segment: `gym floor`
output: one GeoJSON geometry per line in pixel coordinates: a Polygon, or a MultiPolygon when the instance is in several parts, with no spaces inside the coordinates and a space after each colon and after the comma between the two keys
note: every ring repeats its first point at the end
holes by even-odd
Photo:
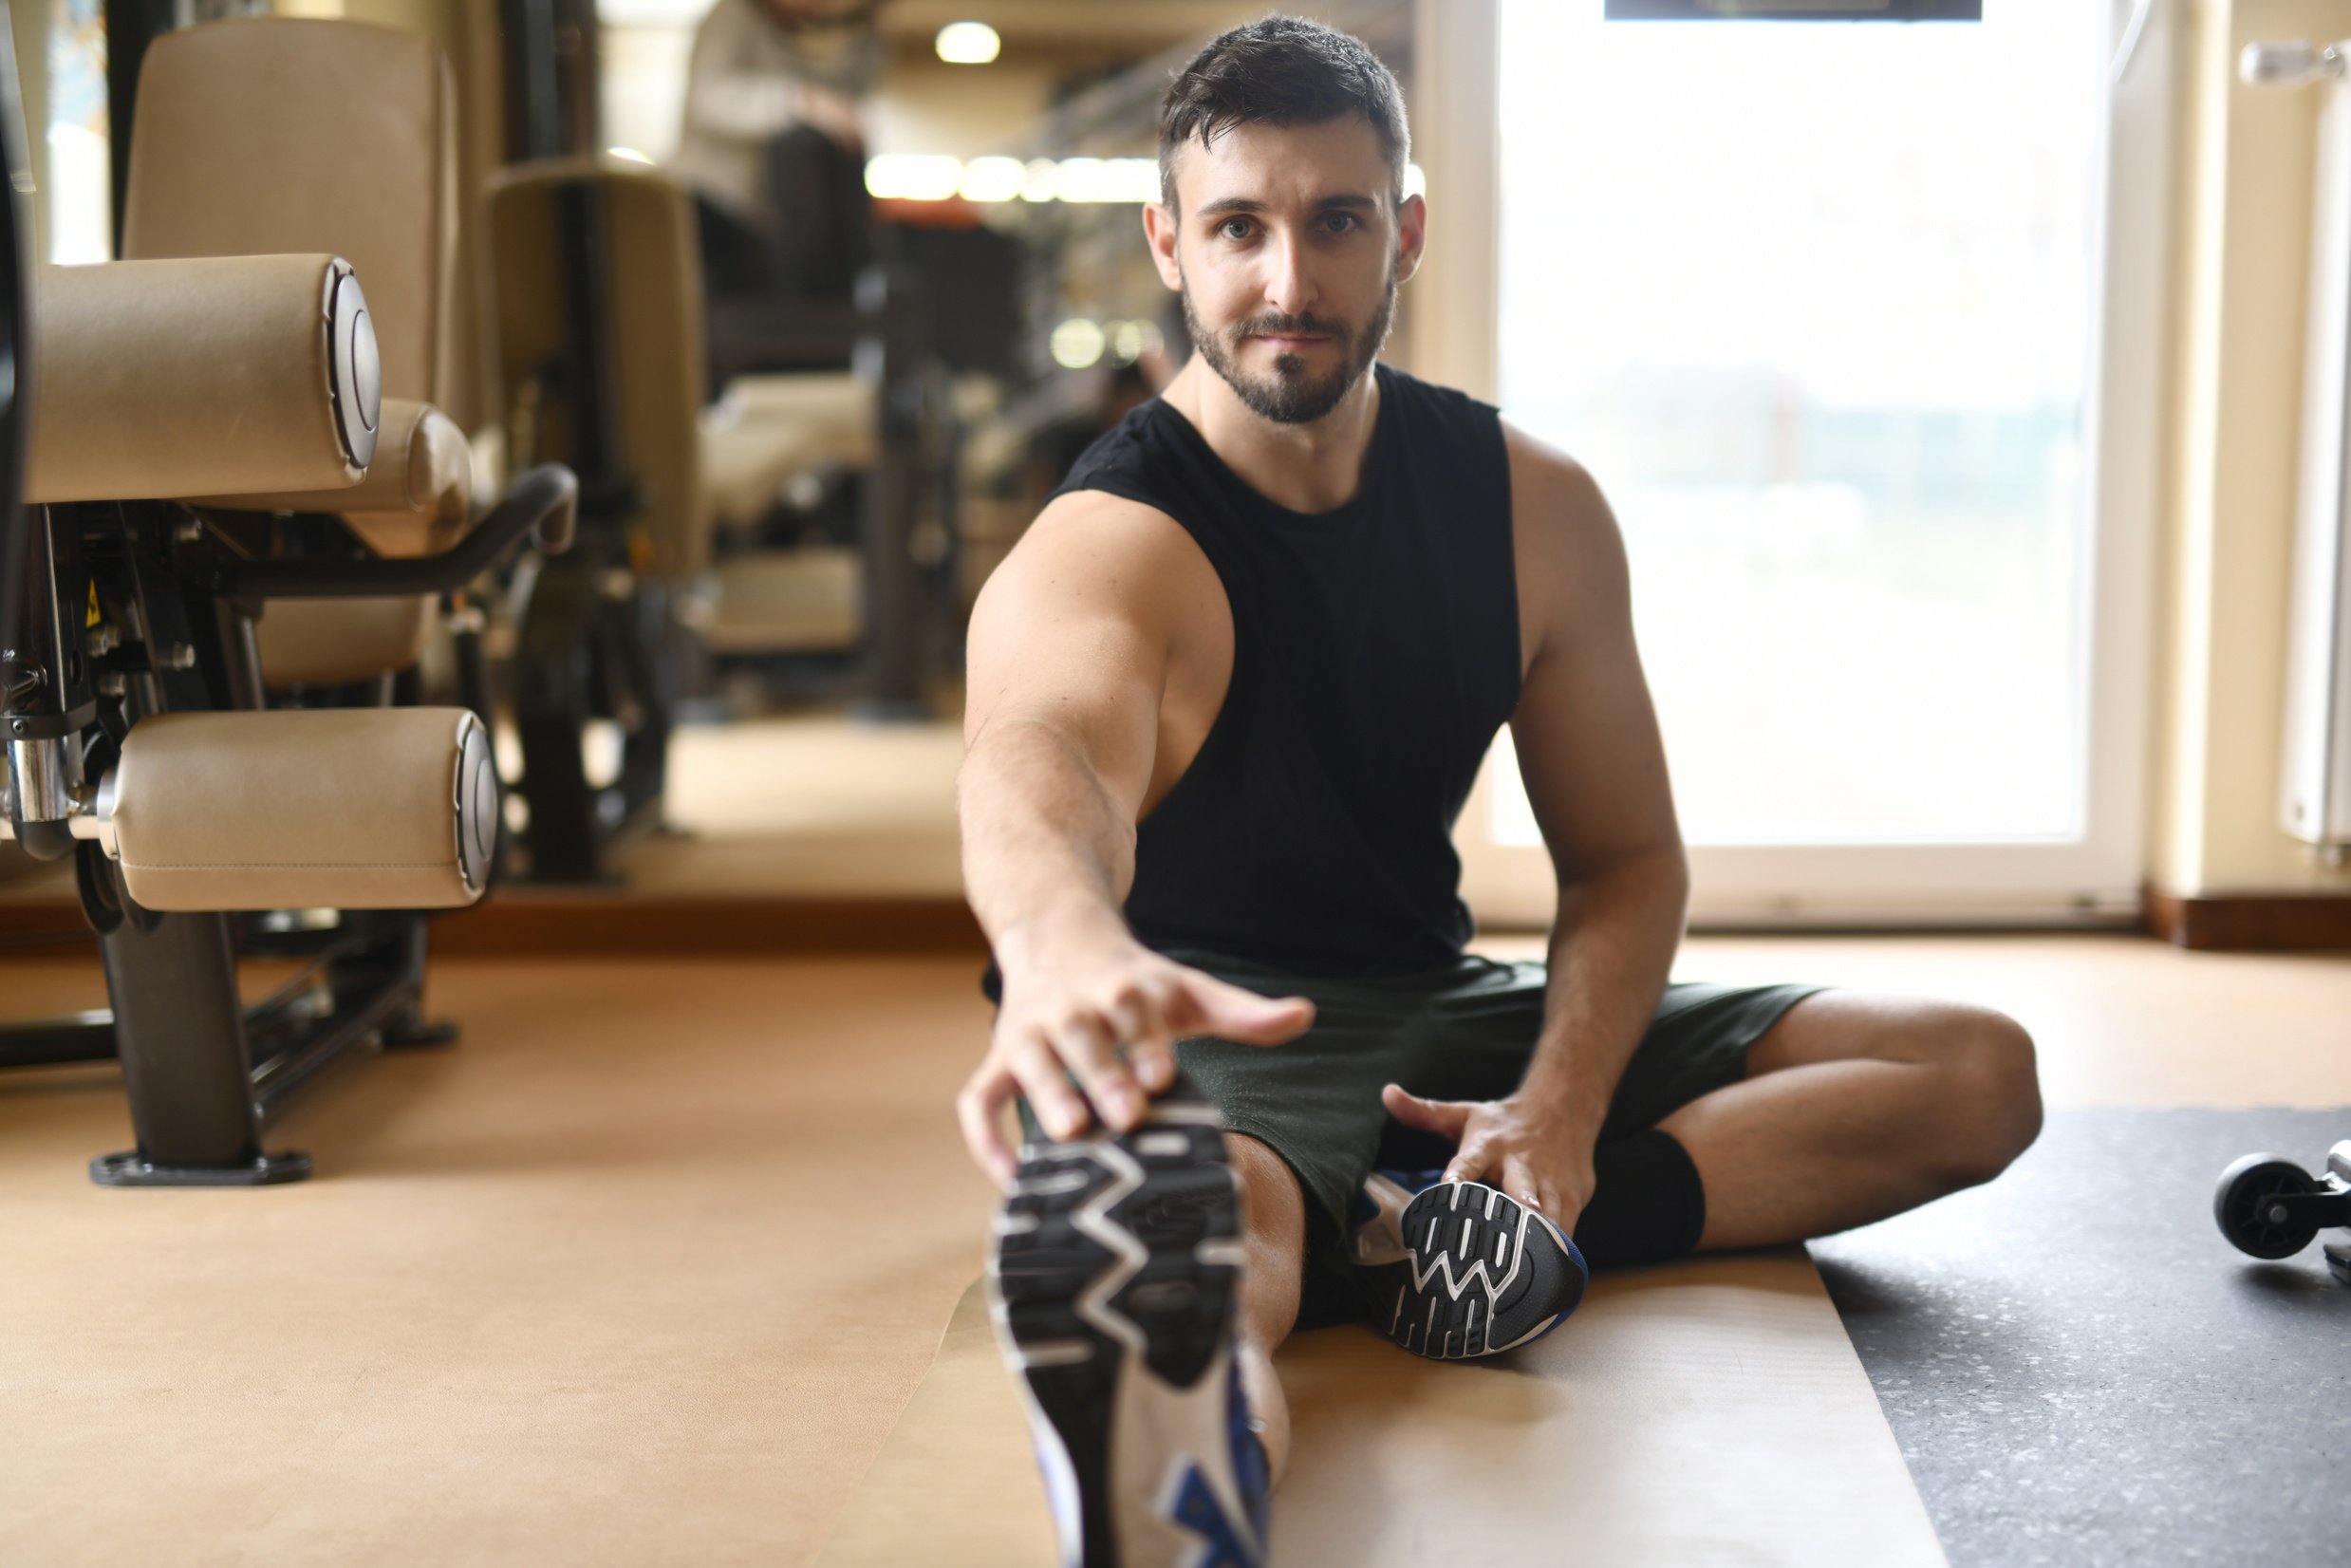
{"type": "MultiPolygon", "coordinates": [[[[976,959],[731,961],[438,961],[430,1001],[466,1032],[457,1047],[355,1061],[327,1075],[279,1127],[277,1141],[316,1157],[315,1180],[273,1191],[114,1192],[88,1185],[85,1161],[129,1141],[113,1069],[56,1069],[0,1077],[0,1562],[806,1563],[924,1373],[953,1302],[979,1269],[992,1195],[960,1150],[948,1101],[985,1040],[976,959]]],[[[1789,978],[1962,997],[2008,1009],[2036,1033],[2051,1110],[2351,1106],[2351,958],[2191,954],[2132,937],[1693,939],[1680,971],[1721,980],[1789,978]]],[[[95,963],[60,957],[0,965],[0,1012],[25,1018],[103,1002],[95,963]]],[[[1971,1561],[1925,1477],[1916,1424],[1938,1419],[1933,1402],[1893,1391],[1856,1333],[1955,1563],[1971,1561]]],[[[2193,1264],[2226,1277],[2239,1266],[2200,1212],[2136,1220],[2194,1233],[2193,1264]]],[[[1974,1325],[1968,1351],[2000,1366],[1998,1322],[1974,1325]]],[[[1482,944],[1499,956],[1537,955],[1526,938],[1482,944]]]]}

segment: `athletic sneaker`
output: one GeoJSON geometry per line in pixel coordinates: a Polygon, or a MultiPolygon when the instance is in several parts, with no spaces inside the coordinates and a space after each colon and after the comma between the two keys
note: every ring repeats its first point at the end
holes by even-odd
{"type": "Polygon", "coordinates": [[[1439,1174],[1381,1171],[1368,1177],[1352,1214],[1356,1286],[1374,1327],[1406,1350],[1435,1359],[1475,1358],[1520,1348],[1558,1326],[1580,1303],[1589,1276],[1584,1260],[1568,1236],[1544,1215],[1524,1207],[1495,1187],[1475,1182],[1441,1182],[1439,1174]]]}
{"type": "Polygon", "coordinates": [[[1269,1475],[1240,1384],[1233,1327],[1241,1251],[1238,1191],[1214,1106],[1179,1085],[1130,1132],[1024,1147],[1017,1176],[1000,1207],[989,1280],[998,1336],[1020,1380],[1066,1568],[1262,1568],[1269,1475]]]}

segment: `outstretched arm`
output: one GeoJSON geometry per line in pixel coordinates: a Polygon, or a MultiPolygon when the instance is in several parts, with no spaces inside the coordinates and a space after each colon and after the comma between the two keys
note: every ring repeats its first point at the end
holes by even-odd
{"type": "Polygon", "coordinates": [[[1075,1137],[1095,1115],[1122,1131],[1141,1119],[1147,1095],[1174,1082],[1174,1039],[1199,1034],[1269,1045],[1293,1037],[1312,1021],[1311,1002],[1267,999],[1161,957],[1133,939],[1122,912],[1133,878],[1136,827],[1156,755],[1160,702],[1170,663],[1169,546],[1183,539],[1177,524],[1148,507],[1082,492],[1053,502],[985,586],[974,609],[968,642],[965,758],[957,782],[966,892],[1003,972],[1003,999],[989,1052],[958,1100],[962,1130],[975,1160],[1001,1182],[1015,1169],[998,1125],[1004,1105],[1020,1092],[1052,1136],[1075,1137]]]}

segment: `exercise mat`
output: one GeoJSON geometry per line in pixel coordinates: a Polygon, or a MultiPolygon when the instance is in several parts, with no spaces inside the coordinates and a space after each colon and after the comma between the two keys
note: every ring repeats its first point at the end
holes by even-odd
{"type": "Polygon", "coordinates": [[[1810,1246],[1955,1568],[2136,1568],[2136,1564],[2345,1564],[2344,1506],[2351,1290],[2331,1279],[2318,1243],[2272,1263],[2237,1253],[2213,1223],[2212,1195],[2222,1169],[2239,1155],[2272,1150],[2316,1173],[2334,1141],[2351,1137],[2351,1109],[2054,1110],[2039,1140],[1996,1182],[1810,1246]]]}
{"type": "MultiPolygon", "coordinates": [[[[1272,1561],[1280,1568],[1343,1563],[1358,1568],[1431,1563],[1623,1565],[1942,1568],[1945,1559],[1902,1458],[1817,1272],[1793,1248],[1603,1276],[1568,1323],[1517,1355],[1470,1364],[1424,1362],[1352,1326],[1297,1335],[1278,1356],[1296,1424],[1291,1469],[1274,1499],[1272,1561]]],[[[993,1337],[980,1284],[959,1301],[935,1361],[818,1556],[820,1568],[1045,1568],[1055,1556],[1020,1402],[993,1337]]]]}

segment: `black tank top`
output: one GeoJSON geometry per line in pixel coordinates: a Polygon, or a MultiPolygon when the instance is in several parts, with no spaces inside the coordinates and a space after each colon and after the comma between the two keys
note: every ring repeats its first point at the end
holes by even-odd
{"type": "MultiPolygon", "coordinates": [[[[1099,490],[1159,509],[1188,531],[1222,581],[1236,639],[1224,702],[1194,761],[1138,827],[1136,875],[1125,913],[1139,941],[1157,950],[1187,946],[1315,975],[1390,975],[1451,962],[1474,933],[1450,833],[1493,737],[1516,707],[1521,676],[1507,457],[1495,408],[1379,364],[1380,403],[1361,486],[1353,499],[1328,513],[1299,513],[1269,500],[1237,477],[1184,416],[1155,398],[1089,447],[1055,494],[1099,490]]],[[[991,962],[982,989],[999,1000],[999,973],[991,962]]]]}

